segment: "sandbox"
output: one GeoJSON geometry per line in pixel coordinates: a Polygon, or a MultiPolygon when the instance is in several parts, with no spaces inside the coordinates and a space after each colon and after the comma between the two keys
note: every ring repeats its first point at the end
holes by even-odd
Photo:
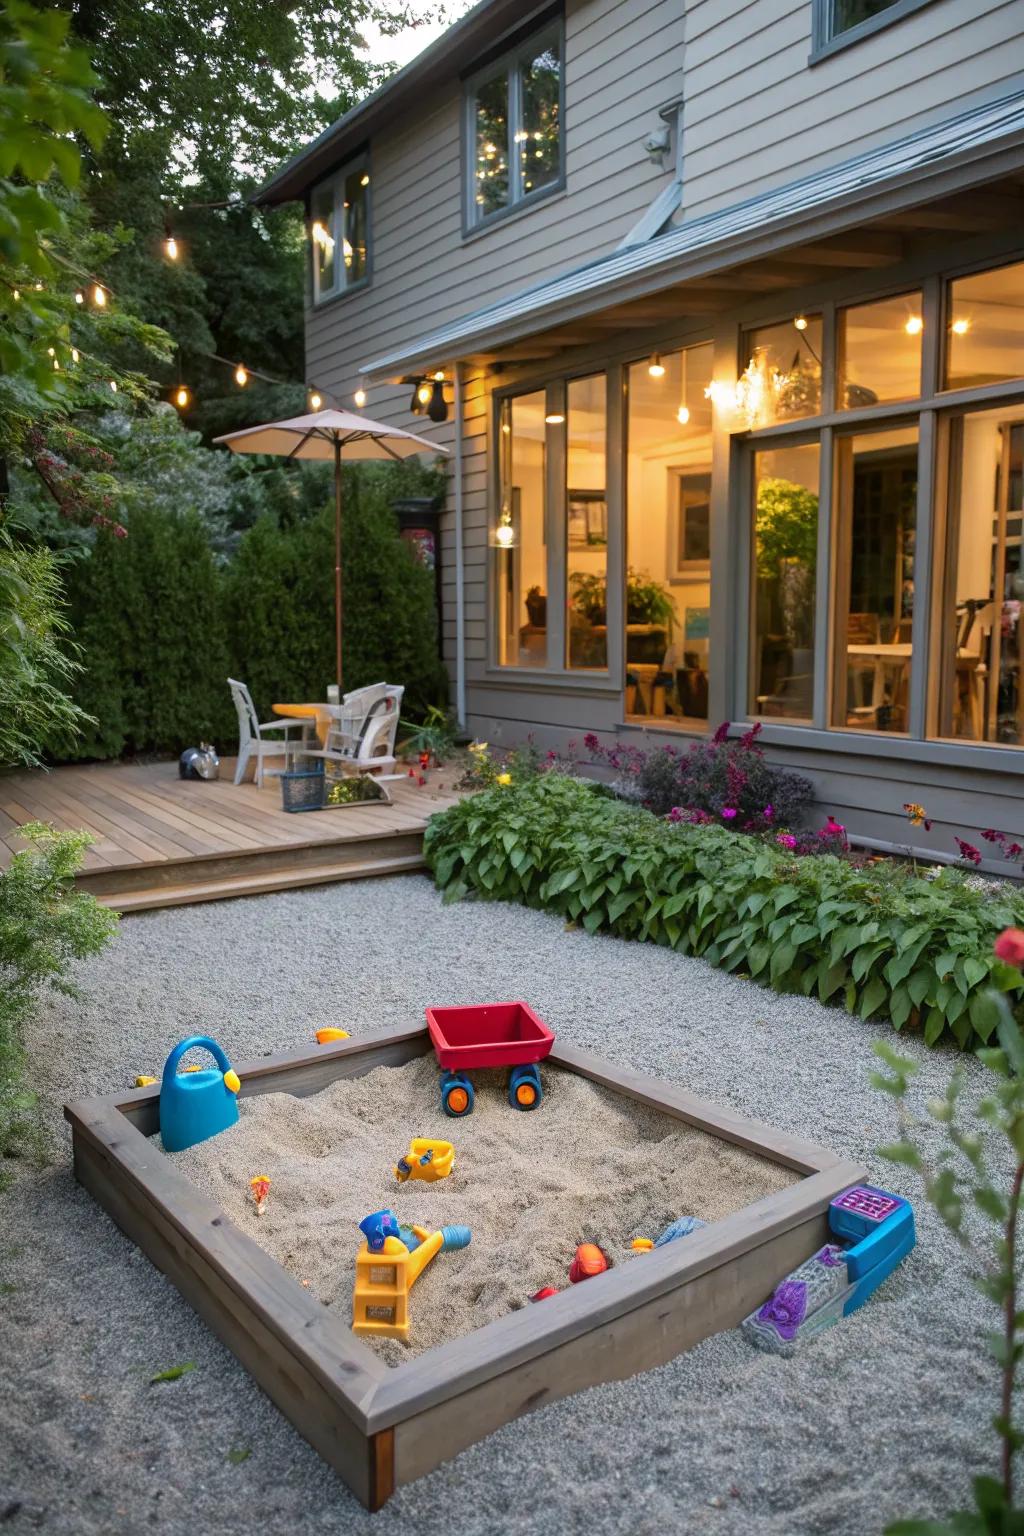
{"type": "Polygon", "coordinates": [[[436,1066],[425,1027],[394,1029],[235,1066],[242,1083],[240,1125],[182,1154],[164,1154],[159,1143],[157,1087],[70,1104],[76,1176],[193,1304],[297,1427],[369,1507],[510,1419],[557,1397],[664,1362],[712,1333],[734,1326],[826,1238],[828,1200],[864,1175],[860,1166],[601,1058],[557,1043],[544,1069],[545,1101],[529,1115],[510,1110],[496,1074],[479,1073],[475,1114],[454,1124],[438,1108],[436,1066]],[[413,1289],[411,1341],[358,1339],[350,1330],[357,1220],[384,1204],[425,1227],[462,1222],[474,1229],[469,1249],[436,1258],[413,1289]],[[443,1182],[397,1184],[391,1169],[413,1135],[446,1136],[457,1145],[455,1169],[443,1182]],[[610,1272],[568,1287],[565,1270],[577,1241],[598,1241],[612,1260],[610,1272]],[[633,1255],[631,1237],[653,1236],[680,1213],[700,1216],[708,1227],[652,1253],[633,1255]],[[247,1182],[257,1172],[273,1179],[266,1215],[256,1218],[247,1182]],[[545,1282],[564,1288],[559,1295],[528,1305],[528,1295],[545,1282]]]}

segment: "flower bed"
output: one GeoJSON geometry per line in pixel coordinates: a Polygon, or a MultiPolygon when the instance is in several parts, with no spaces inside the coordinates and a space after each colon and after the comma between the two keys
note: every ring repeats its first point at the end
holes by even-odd
{"type": "Polygon", "coordinates": [[[1009,885],[994,895],[972,890],[959,870],[945,869],[925,880],[909,867],[889,862],[860,868],[833,856],[797,859],[788,850],[714,825],[673,824],[612,798],[595,783],[551,773],[479,792],[429,821],[424,849],[436,882],[450,900],[469,895],[519,901],[578,922],[590,933],[603,929],[621,937],[658,942],[759,980],[781,992],[795,992],[845,1004],[849,1012],[923,1030],[926,1043],[935,1044],[948,1029],[962,1048],[988,1042],[999,1017],[989,987],[1007,992],[1014,1006],[1024,1001],[1021,973],[992,953],[1001,930],[1024,927],[1024,893],[1009,885]]]}

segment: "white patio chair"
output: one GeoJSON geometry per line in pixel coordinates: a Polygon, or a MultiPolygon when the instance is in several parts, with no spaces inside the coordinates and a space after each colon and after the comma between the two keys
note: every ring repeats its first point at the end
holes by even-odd
{"type": "Polygon", "coordinates": [[[273,769],[267,771],[275,776],[288,769],[289,755],[299,750],[300,743],[290,741],[288,732],[295,727],[301,732],[308,722],[298,719],[280,718],[264,723],[259,722],[250,692],[245,684],[235,679],[227,678],[239,720],[239,748],[234,782],[237,786],[243,781],[251,758],[255,758],[255,781],[257,789],[262,789],[264,776],[264,759],[269,758],[284,759],[284,769],[273,769]],[[265,739],[265,733],[284,730],[284,739],[265,739]]]}
{"type": "Polygon", "coordinates": [[[305,755],[339,763],[354,772],[388,772],[396,767],[395,746],[404,687],[380,683],[345,694],[340,705],[331,709],[332,716],[324,749],[307,751],[305,755]]]}

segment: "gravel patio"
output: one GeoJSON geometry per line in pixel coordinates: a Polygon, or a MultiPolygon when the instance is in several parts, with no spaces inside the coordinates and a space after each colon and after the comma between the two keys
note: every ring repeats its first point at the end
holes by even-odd
{"type": "MultiPolygon", "coordinates": [[[[994,1469],[995,1372],[981,1341],[992,1322],[955,1246],[924,1202],[916,1176],[879,1160],[873,1150],[897,1135],[896,1106],[869,1086],[873,1041],[893,1034],[802,998],[782,997],[665,950],[565,929],[559,920],[511,905],[444,905],[426,878],[404,876],[129,917],[109,953],[81,970],[82,1001],[50,1000],[30,1040],[35,1082],[55,1137],[52,1167],[22,1173],[0,1201],[0,1527],[13,1533],[252,1533],[262,1536],[527,1532],[805,1536],[839,1530],[872,1536],[898,1515],[943,1513],[966,1504],[971,1476],[994,1469]],[[309,1043],[318,1024],[340,1023],[356,1031],[419,1020],[427,1002],[464,1003],[525,995],[563,1037],[865,1162],[874,1178],[916,1201],[919,1247],[868,1306],[787,1361],[753,1352],[736,1332],[718,1336],[660,1370],[561,1402],[510,1425],[368,1515],[159,1274],[73,1181],[61,1109],[65,1100],[129,1085],[138,1071],[158,1072],[169,1046],[190,1032],[212,1032],[237,1059],[309,1043]],[[196,1367],[173,1383],[149,1385],[153,1374],[190,1361],[196,1367]]],[[[945,1084],[954,1057],[908,1040],[902,1047],[922,1062],[911,1100],[917,1110],[945,1084]]],[[[980,1092],[984,1073],[970,1061],[968,1099],[980,1092]]]]}

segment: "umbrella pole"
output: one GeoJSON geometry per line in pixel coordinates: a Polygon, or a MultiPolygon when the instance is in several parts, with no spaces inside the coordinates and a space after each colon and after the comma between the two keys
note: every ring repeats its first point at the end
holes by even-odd
{"type": "Polygon", "coordinates": [[[341,550],[342,487],[341,440],[335,437],[334,446],[335,474],[335,590],[336,612],[336,679],[340,694],[342,687],[342,583],[341,550]]]}

